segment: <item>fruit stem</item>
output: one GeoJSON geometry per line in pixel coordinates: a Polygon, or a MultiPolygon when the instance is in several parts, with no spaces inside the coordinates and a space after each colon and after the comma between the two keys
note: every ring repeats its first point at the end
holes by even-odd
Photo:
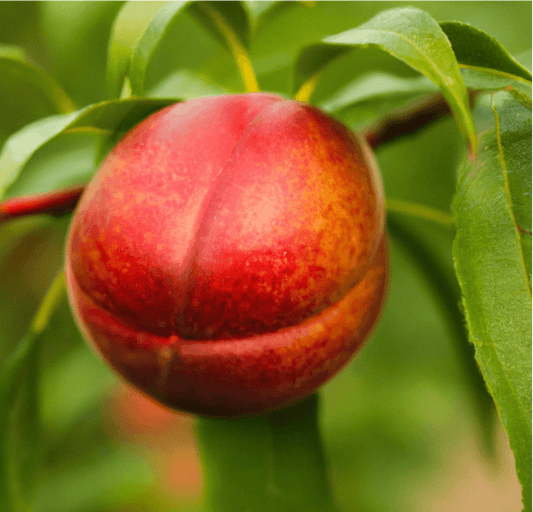
{"type": "Polygon", "coordinates": [[[61,215],[69,212],[73,210],[81,195],[85,186],[78,186],[44,193],[15,197],[7,199],[0,203],[0,223],[5,220],[28,215],[48,213],[54,215],[61,215]]]}
{"type": "Polygon", "coordinates": [[[250,58],[246,50],[237,37],[234,32],[219,13],[212,9],[199,3],[198,5],[210,16],[224,37],[230,48],[233,56],[236,62],[244,83],[247,92],[258,92],[260,91],[250,58]]]}

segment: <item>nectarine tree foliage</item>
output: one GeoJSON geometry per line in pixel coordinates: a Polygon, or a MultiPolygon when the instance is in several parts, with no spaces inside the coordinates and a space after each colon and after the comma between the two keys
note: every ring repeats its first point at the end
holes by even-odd
{"type": "MultiPolygon", "coordinates": [[[[26,27],[39,27],[32,44],[49,48],[31,55],[8,39],[0,47],[0,272],[7,285],[26,268],[23,289],[32,282],[41,303],[28,306],[7,340],[0,336],[0,510],[164,510],[149,484],[131,476],[147,470],[142,461],[109,457],[96,411],[115,375],[172,411],[194,415],[204,482],[203,500],[183,510],[258,511],[410,510],[397,494],[410,459],[431,459],[420,445],[434,442],[420,434],[433,423],[436,410],[449,408],[446,417],[476,425],[474,434],[487,459],[494,455],[495,410],[508,436],[514,454],[524,510],[531,510],[531,51],[513,56],[495,37],[465,21],[441,21],[442,16],[404,5],[386,9],[378,3],[246,2],[141,2],[82,5],[68,2],[20,7],[5,1],[4,13],[27,11],[26,27]],[[67,460],[91,467],[98,453],[118,470],[102,467],[75,479],[67,460]],[[64,256],[32,261],[40,240],[64,256]],[[366,365],[352,358],[370,337],[376,338],[360,354],[366,365]],[[80,341],[80,333],[101,358],[97,361],[80,341]],[[444,387],[453,374],[450,394],[431,390],[444,387]],[[424,278],[415,288],[405,274],[424,278]],[[310,30],[294,28],[303,19],[310,30]]],[[[11,297],[0,320],[16,324],[17,310],[11,297]]],[[[512,15],[528,8],[511,2],[512,15]]]]}

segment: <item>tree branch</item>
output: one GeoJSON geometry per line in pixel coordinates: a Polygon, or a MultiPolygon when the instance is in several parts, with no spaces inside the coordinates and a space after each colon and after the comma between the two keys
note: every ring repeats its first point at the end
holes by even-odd
{"type": "Polygon", "coordinates": [[[0,223],[5,220],[35,214],[50,214],[55,216],[59,216],[73,211],[85,187],[79,186],[43,193],[17,197],[7,199],[0,203],[0,223]]]}
{"type": "MultiPolygon", "coordinates": [[[[367,127],[363,130],[363,134],[372,149],[376,149],[386,143],[405,135],[412,134],[420,129],[442,117],[451,114],[451,109],[440,92],[423,98],[395,111],[388,116],[367,127]]],[[[469,91],[470,104],[472,105],[474,99],[477,95],[479,91],[469,91]]]]}
{"type": "MultiPolygon", "coordinates": [[[[385,118],[371,125],[364,130],[363,134],[370,146],[374,150],[386,143],[408,134],[412,134],[440,118],[451,114],[451,110],[441,93],[435,93],[394,112],[385,118]]],[[[59,216],[72,212],[76,205],[84,189],[83,185],[40,194],[10,198],[0,203],[0,223],[5,220],[28,215],[45,213],[59,216]]],[[[479,91],[469,91],[471,105],[479,91]]]]}

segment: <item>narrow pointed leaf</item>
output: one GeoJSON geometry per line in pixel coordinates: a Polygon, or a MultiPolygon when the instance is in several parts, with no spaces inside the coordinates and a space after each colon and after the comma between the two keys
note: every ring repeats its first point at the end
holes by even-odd
{"type": "Polygon", "coordinates": [[[195,427],[200,456],[205,478],[207,510],[221,512],[243,512],[247,510],[262,511],[267,510],[266,505],[270,467],[272,455],[271,436],[269,425],[265,417],[226,419],[197,418],[195,427]]]}
{"type": "Polygon", "coordinates": [[[9,138],[0,154],[0,198],[4,197],[9,186],[13,184],[18,178],[23,179],[24,170],[31,157],[42,147],[64,133],[95,133],[112,138],[117,131],[124,133],[146,117],[156,111],[176,101],[174,100],[138,98],[130,98],[123,100],[112,100],[94,105],[68,115],[51,117],[31,124],[9,138]]]}
{"type": "Polygon", "coordinates": [[[250,41],[250,31],[249,18],[247,13],[240,2],[210,1],[202,1],[191,4],[190,11],[209,32],[224,46],[230,51],[233,52],[232,44],[227,36],[235,38],[242,47],[248,48],[250,41]]]}
{"type": "Polygon", "coordinates": [[[470,338],[475,348],[476,358],[510,440],[515,457],[518,477],[522,485],[525,510],[531,510],[531,339],[531,289],[524,259],[532,257],[524,254],[517,219],[527,212],[531,219],[531,112],[519,105],[520,111],[505,106],[496,110],[494,126],[480,136],[480,151],[475,159],[466,161],[460,170],[457,192],[453,207],[457,231],[453,249],[456,271],[463,294],[463,301],[470,338]],[[515,180],[513,172],[521,175],[515,180]]]}
{"type": "Polygon", "coordinates": [[[27,124],[41,118],[56,114],[68,113],[75,108],[66,94],[53,78],[43,71],[24,60],[22,51],[15,47],[0,47],[0,148],[9,136],[27,124]]]}
{"type": "Polygon", "coordinates": [[[494,38],[481,30],[466,23],[456,21],[440,22],[442,29],[450,41],[454,52],[460,65],[465,65],[495,70],[519,77],[531,82],[532,76],[531,72],[514,59],[510,53],[494,38]]]}
{"type": "Polygon", "coordinates": [[[0,374],[0,448],[0,509],[4,512],[19,512],[30,510],[37,481],[39,452],[39,431],[40,427],[38,401],[38,338],[47,326],[51,315],[64,293],[64,277],[61,272],[51,286],[40,306],[27,333],[19,343],[14,352],[2,366],[0,374]]]}
{"type": "Polygon", "coordinates": [[[430,80],[423,76],[414,78],[404,78],[389,73],[379,72],[374,72],[363,76],[351,82],[333,95],[320,103],[320,107],[329,112],[338,112],[344,109],[349,108],[361,102],[371,100],[379,97],[388,99],[392,96],[407,96],[429,94],[439,90],[430,80]]]}
{"type": "Polygon", "coordinates": [[[439,23],[442,29],[449,39],[462,71],[463,78],[468,88],[478,90],[497,90],[506,89],[514,92],[517,99],[527,106],[531,104],[532,89],[531,84],[532,75],[530,71],[520,64],[496,39],[482,31],[468,24],[456,21],[439,23]]]}
{"type": "Polygon", "coordinates": [[[141,39],[150,23],[157,13],[167,2],[153,1],[155,2],[130,2],[125,4],[118,14],[112,29],[108,51],[107,72],[107,82],[108,92],[111,98],[119,98],[123,86],[124,80],[128,73],[132,55],[138,43],[141,39]]]}
{"type": "Polygon", "coordinates": [[[178,16],[182,13],[189,2],[168,2],[158,11],[146,28],[144,33],[138,42],[131,56],[131,62],[129,70],[129,75],[133,94],[141,96],[145,94],[145,81],[146,71],[154,51],[171,26],[178,16]]]}
{"type": "Polygon", "coordinates": [[[332,45],[316,44],[304,48],[298,56],[295,63],[293,74],[293,91],[296,92],[300,90],[305,83],[310,83],[313,79],[317,79],[327,66],[337,58],[351,50],[350,46],[338,45],[332,45]]]}
{"type": "Polygon", "coordinates": [[[508,75],[502,72],[490,69],[472,66],[462,66],[461,72],[464,80],[468,88],[475,90],[495,91],[502,90],[514,90],[530,99],[532,96],[532,85],[529,81],[513,75],[508,75]]]}
{"type": "Polygon", "coordinates": [[[312,396],[303,402],[280,411],[261,416],[230,419],[217,419],[199,418],[196,423],[196,435],[205,476],[207,510],[219,512],[295,512],[301,510],[312,512],[331,512],[336,510],[330,494],[326,463],[318,423],[318,396],[312,396]]]}
{"type": "Polygon", "coordinates": [[[242,5],[247,12],[254,35],[260,32],[264,27],[284,13],[298,6],[304,6],[309,8],[311,2],[305,2],[277,0],[278,1],[264,1],[258,2],[242,1],[242,5]]]}
{"type": "Polygon", "coordinates": [[[325,456],[319,426],[319,396],[315,394],[304,401],[285,409],[271,413],[267,415],[272,435],[273,459],[273,472],[274,484],[283,499],[292,505],[291,510],[305,510],[309,512],[331,512],[336,510],[332,500],[325,456]]]}
{"type": "Polygon", "coordinates": [[[430,286],[434,297],[446,321],[446,325],[451,335],[454,350],[458,363],[465,378],[466,394],[469,398],[480,430],[482,445],[487,453],[493,455],[495,430],[494,425],[494,403],[487,389],[474,358],[474,348],[469,342],[467,333],[464,327],[464,318],[459,307],[460,297],[453,271],[448,271],[441,262],[440,257],[414,230],[409,228],[403,223],[398,214],[388,212],[387,221],[389,233],[404,249],[416,263],[422,275],[430,286]]]}
{"type": "Polygon", "coordinates": [[[438,85],[450,105],[462,132],[469,140],[475,153],[477,143],[475,128],[469,106],[467,90],[462,78],[456,58],[448,39],[434,19],[423,11],[410,7],[402,7],[384,11],[359,27],[336,35],[327,37],[323,41],[329,44],[355,46],[374,45],[403,61],[429,78],[438,85]]]}
{"type": "Polygon", "coordinates": [[[181,69],[169,74],[156,85],[147,91],[148,97],[155,98],[168,98],[176,95],[185,101],[193,98],[229,94],[232,92],[217,84],[212,83],[193,71],[186,69],[181,69]]]}

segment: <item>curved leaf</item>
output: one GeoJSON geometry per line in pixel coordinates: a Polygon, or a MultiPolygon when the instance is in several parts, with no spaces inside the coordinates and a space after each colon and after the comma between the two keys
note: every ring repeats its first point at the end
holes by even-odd
{"type": "Polygon", "coordinates": [[[56,114],[71,112],[74,108],[73,104],[61,87],[45,72],[24,61],[22,50],[15,47],[8,47],[0,46],[0,53],[0,122],[0,148],[3,144],[7,137],[29,123],[41,118],[56,114]]]}
{"type": "Polygon", "coordinates": [[[333,61],[337,58],[351,50],[350,47],[342,45],[332,45],[317,44],[306,47],[301,51],[296,60],[293,71],[293,89],[296,93],[295,98],[304,101],[308,101],[315,87],[317,82],[325,68],[333,61]]]}
{"type": "Polygon", "coordinates": [[[329,112],[337,112],[350,107],[360,102],[380,97],[403,96],[421,95],[436,92],[438,89],[433,83],[424,76],[413,78],[404,78],[389,73],[379,72],[374,72],[362,76],[353,81],[330,97],[326,100],[320,103],[320,107],[329,112]]]}
{"type": "Polygon", "coordinates": [[[185,101],[193,98],[219,95],[230,94],[230,91],[217,84],[209,82],[198,74],[188,69],[182,69],[170,74],[147,92],[148,96],[154,98],[168,98],[177,95],[185,101]]]}
{"type": "Polygon", "coordinates": [[[113,137],[117,131],[125,132],[150,114],[176,101],[172,100],[137,98],[130,98],[123,100],[114,100],[103,102],[67,115],[51,117],[32,124],[13,135],[6,143],[0,155],[0,198],[5,196],[7,188],[20,178],[25,169],[26,165],[37,150],[54,140],[61,134],[83,133],[88,134],[94,133],[109,137],[113,137]]]}
{"type": "Polygon", "coordinates": [[[465,162],[460,170],[457,193],[453,206],[457,231],[453,249],[456,271],[463,294],[463,301],[470,338],[475,346],[476,357],[489,390],[493,397],[514,452],[518,476],[523,488],[523,500],[526,510],[531,510],[531,340],[531,292],[517,220],[527,210],[531,219],[531,113],[520,106],[521,111],[509,111],[505,105],[500,112],[494,107],[495,118],[494,127],[480,136],[480,150],[476,158],[465,162]],[[516,181],[511,174],[517,172],[524,175],[516,181]]]}
{"type": "Polygon", "coordinates": [[[190,7],[190,11],[209,32],[224,46],[233,53],[233,48],[228,36],[228,30],[243,48],[248,48],[250,41],[250,34],[249,17],[241,2],[211,1],[193,2],[190,7]]]}
{"type": "Polygon", "coordinates": [[[206,1],[191,3],[190,10],[207,29],[218,40],[230,51],[240,71],[247,92],[255,92],[260,91],[247,50],[250,38],[250,30],[248,16],[240,2],[217,2],[206,1]]]}
{"type": "Polygon", "coordinates": [[[144,95],[144,86],[146,71],[151,57],[155,49],[168,30],[170,26],[175,19],[183,10],[189,2],[186,1],[182,2],[169,2],[159,10],[145,29],[144,33],[136,45],[131,57],[131,62],[129,70],[129,75],[133,94],[141,96],[144,95]]]}
{"type": "Polygon", "coordinates": [[[273,458],[272,470],[274,483],[282,498],[290,503],[290,510],[305,510],[309,512],[333,512],[338,509],[334,505],[330,490],[326,460],[319,425],[319,395],[315,394],[303,401],[288,408],[268,414],[267,418],[270,425],[272,436],[273,458]]]}
{"type": "Polygon", "coordinates": [[[291,1],[278,0],[276,1],[269,1],[253,2],[247,1],[241,2],[248,14],[248,15],[254,36],[261,31],[268,23],[274,20],[285,12],[297,6],[302,5],[309,7],[312,7],[313,2],[291,1]]]}
{"type": "Polygon", "coordinates": [[[531,82],[532,76],[531,72],[524,67],[517,61],[512,56],[496,39],[481,30],[466,23],[455,21],[441,22],[440,26],[450,41],[454,52],[460,65],[465,65],[495,70],[520,77],[531,82]]]}
{"type": "Polygon", "coordinates": [[[314,512],[335,512],[329,489],[326,465],[318,425],[318,397],[315,395],[282,411],[247,418],[221,419],[198,418],[195,426],[199,449],[206,480],[206,498],[208,509],[220,512],[252,511],[257,512],[293,512],[299,510],[314,512]]]}
{"type": "Polygon", "coordinates": [[[425,12],[411,7],[403,7],[384,11],[357,28],[332,36],[327,37],[323,41],[329,44],[354,46],[375,45],[403,61],[429,78],[440,87],[454,114],[461,130],[468,139],[475,153],[477,142],[474,124],[470,110],[467,90],[462,78],[455,55],[447,38],[435,20],[425,12]]]}
{"type": "Polygon", "coordinates": [[[132,54],[150,23],[157,13],[167,2],[153,1],[155,2],[132,2],[126,3],[120,11],[116,19],[112,29],[108,51],[107,72],[107,82],[108,92],[111,98],[116,98],[120,96],[125,77],[128,73],[132,54]]]}
{"type": "Polygon", "coordinates": [[[530,109],[531,107],[532,88],[531,83],[532,76],[531,72],[519,63],[497,40],[484,32],[468,24],[456,21],[439,23],[449,40],[462,70],[463,78],[468,88],[476,90],[498,90],[507,89],[521,102],[530,109]]]}
{"type": "Polygon", "coordinates": [[[22,61],[26,61],[26,57],[25,53],[23,49],[17,46],[15,46],[0,44],[0,57],[6,57],[22,61]]]}
{"type": "Polygon", "coordinates": [[[459,306],[459,293],[453,272],[446,269],[435,250],[418,234],[413,229],[406,226],[395,212],[387,212],[387,224],[390,235],[397,241],[417,264],[418,269],[426,281],[430,284],[433,295],[441,310],[452,338],[453,347],[467,386],[466,394],[469,398],[481,432],[482,442],[487,453],[493,453],[495,431],[494,416],[494,402],[488,393],[482,377],[473,357],[474,351],[464,327],[464,319],[459,306]]]}
{"type": "Polygon", "coordinates": [[[65,290],[63,273],[60,273],[51,286],[40,306],[27,333],[8,360],[4,364],[0,373],[0,407],[2,411],[0,418],[0,509],[6,512],[17,512],[21,510],[29,510],[36,485],[36,475],[38,467],[39,447],[38,395],[37,391],[38,371],[38,338],[48,325],[49,319],[65,290]]]}
{"type": "Polygon", "coordinates": [[[500,90],[512,90],[517,91],[531,100],[532,95],[532,83],[517,76],[508,75],[504,73],[486,68],[474,67],[467,67],[463,66],[461,71],[464,81],[468,88],[475,90],[495,91],[500,90]]]}

